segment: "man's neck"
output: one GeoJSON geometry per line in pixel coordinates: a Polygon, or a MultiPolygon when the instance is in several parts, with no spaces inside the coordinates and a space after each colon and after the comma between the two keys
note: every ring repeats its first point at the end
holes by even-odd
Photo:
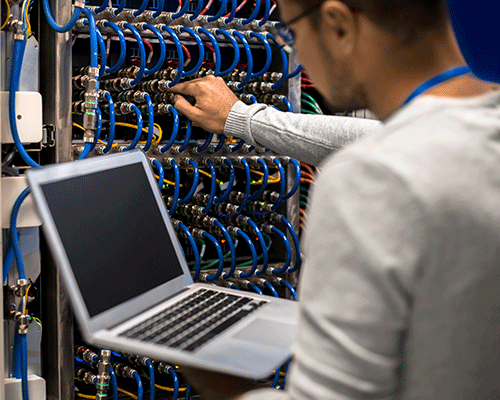
{"type": "MultiPolygon", "coordinates": [[[[440,41],[433,41],[425,42],[410,49],[402,49],[396,58],[386,58],[393,61],[382,70],[384,80],[379,76],[366,84],[370,109],[383,121],[401,107],[408,97],[422,84],[439,74],[454,67],[466,65],[452,36],[448,35],[440,41]]],[[[480,81],[470,76],[460,76],[442,83],[426,91],[421,95],[427,95],[462,98],[475,96],[487,93],[496,88],[492,84],[480,81]]]]}

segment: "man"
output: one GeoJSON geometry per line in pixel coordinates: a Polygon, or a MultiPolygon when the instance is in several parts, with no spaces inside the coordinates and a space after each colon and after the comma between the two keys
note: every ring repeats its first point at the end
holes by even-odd
{"type": "MultiPolygon", "coordinates": [[[[490,85],[467,74],[443,4],[438,0],[325,0],[318,3],[302,0],[280,0],[283,21],[293,31],[300,59],[327,102],[347,109],[368,108],[382,120],[381,129],[328,158],[316,183],[309,212],[308,229],[303,245],[306,261],[301,273],[299,330],[292,369],[285,391],[244,392],[251,386],[247,381],[187,369],[188,378],[206,399],[394,399],[499,399],[500,394],[497,376],[500,365],[500,147],[500,94],[490,85]]],[[[219,79],[208,78],[177,85],[173,91],[195,97],[194,107],[178,95],[175,105],[185,116],[216,133],[225,133],[251,141],[257,131],[262,145],[267,127],[282,127],[295,132],[302,123],[305,153],[311,154],[325,143],[316,143],[307,122],[313,127],[317,117],[301,117],[288,127],[285,114],[276,122],[270,122],[261,106],[243,106],[219,79]]],[[[336,137],[336,118],[321,120],[323,134],[330,128],[332,137],[336,137]]]]}

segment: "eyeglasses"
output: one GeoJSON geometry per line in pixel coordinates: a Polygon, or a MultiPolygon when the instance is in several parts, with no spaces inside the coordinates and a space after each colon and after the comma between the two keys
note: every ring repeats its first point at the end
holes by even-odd
{"type": "Polygon", "coordinates": [[[297,22],[308,16],[320,8],[324,1],[320,1],[308,8],[302,13],[287,22],[282,22],[272,25],[270,30],[275,36],[280,45],[288,52],[292,52],[295,43],[294,38],[292,33],[288,27],[297,22]]]}

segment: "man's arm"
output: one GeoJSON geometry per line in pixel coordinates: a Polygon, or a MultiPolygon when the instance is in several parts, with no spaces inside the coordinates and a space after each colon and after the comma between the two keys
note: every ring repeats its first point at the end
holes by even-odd
{"type": "Polygon", "coordinates": [[[222,79],[209,76],[188,82],[178,84],[172,90],[173,92],[192,97],[194,105],[181,96],[176,96],[174,106],[183,114],[206,130],[218,134],[224,134],[244,139],[248,144],[264,146],[280,154],[287,155],[317,166],[331,153],[342,148],[347,144],[377,129],[380,125],[379,121],[346,117],[322,116],[315,116],[282,112],[262,104],[248,106],[238,100],[222,79]]]}

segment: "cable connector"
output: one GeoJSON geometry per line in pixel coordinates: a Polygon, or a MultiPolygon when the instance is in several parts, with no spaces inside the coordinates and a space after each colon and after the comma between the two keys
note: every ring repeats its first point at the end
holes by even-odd
{"type": "Polygon", "coordinates": [[[128,378],[133,378],[134,373],[138,372],[134,369],[126,365],[119,363],[115,365],[115,371],[116,375],[121,377],[128,378]]]}
{"type": "Polygon", "coordinates": [[[5,28],[6,30],[13,31],[14,33],[14,40],[25,40],[24,25],[22,21],[20,20],[15,19],[8,22],[5,28]]]}
{"type": "Polygon", "coordinates": [[[28,280],[24,279],[18,279],[16,283],[16,286],[14,290],[14,294],[15,296],[23,298],[26,294],[27,290],[27,288],[29,284],[28,280]]]}
{"type": "Polygon", "coordinates": [[[173,369],[174,368],[170,365],[162,362],[160,362],[157,367],[158,371],[163,374],[169,374],[169,369],[173,369]]]}
{"type": "Polygon", "coordinates": [[[24,314],[19,317],[18,333],[21,335],[24,335],[28,333],[28,326],[29,316],[24,314]]]}

